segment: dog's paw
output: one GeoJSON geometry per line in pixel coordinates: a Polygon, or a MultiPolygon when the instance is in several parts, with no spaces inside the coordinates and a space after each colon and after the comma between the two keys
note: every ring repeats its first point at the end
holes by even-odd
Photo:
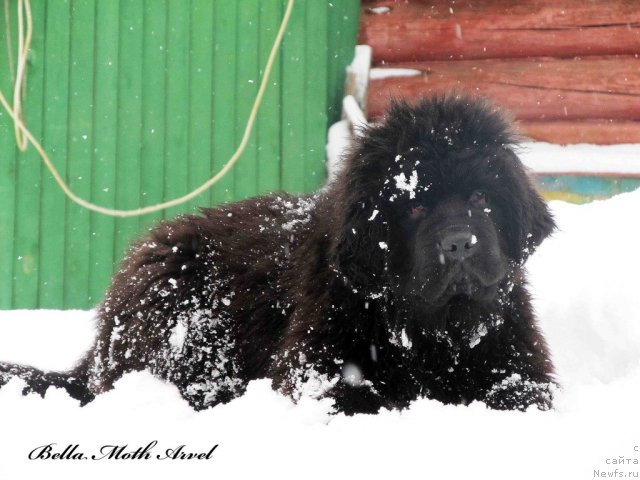
{"type": "Polygon", "coordinates": [[[550,410],[553,406],[553,401],[554,393],[558,386],[551,382],[539,382],[524,378],[519,374],[515,373],[499,382],[495,383],[487,393],[484,401],[490,408],[502,410],[518,410],[525,411],[532,405],[543,411],[550,410]]]}

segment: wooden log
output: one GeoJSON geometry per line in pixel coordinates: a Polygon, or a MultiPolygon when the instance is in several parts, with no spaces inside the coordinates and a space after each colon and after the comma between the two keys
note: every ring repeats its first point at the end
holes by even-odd
{"type": "Polygon", "coordinates": [[[631,143],[640,143],[640,122],[634,121],[596,120],[591,121],[586,120],[582,121],[548,121],[536,122],[524,121],[518,123],[518,131],[525,137],[535,140],[564,145],[569,144],[585,143],[605,145],[631,143]]]}
{"type": "Polygon", "coordinates": [[[363,2],[358,43],[372,45],[375,64],[406,61],[554,56],[636,54],[640,52],[640,10],[637,0],[565,0],[561,2],[554,0],[532,0],[525,2],[514,2],[510,0],[464,0],[455,2],[416,0],[409,1],[371,0],[363,2]]]}
{"type": "Polygon", "coordinates": [[[484,60],[451,62],[430,62],[389,65],[395,67],[411,67],[422,71],[422,75],[410,77],[392,77],[370,81],[368,110],[370,118],[378,116],[386,109],[391,97],[414,99],[421,96],[447,93],[453,90],[486,97],[513,113],[517,119],[528,120],[621,119],[640,119],[640,60],[634,56],[615,56],[575,59],[484,60]]]}

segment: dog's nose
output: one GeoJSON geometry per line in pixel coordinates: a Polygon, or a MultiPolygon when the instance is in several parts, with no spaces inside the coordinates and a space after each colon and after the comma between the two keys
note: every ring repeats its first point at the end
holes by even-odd
{"type": "Polygon", "coordinates": [[[477,237],[469,231],[455,230],[446,234],[445,234],[439,246],[445,258],[452,260],[460,261],[472,256],[475,252],[475,248],[478,242],[477,237]]]}

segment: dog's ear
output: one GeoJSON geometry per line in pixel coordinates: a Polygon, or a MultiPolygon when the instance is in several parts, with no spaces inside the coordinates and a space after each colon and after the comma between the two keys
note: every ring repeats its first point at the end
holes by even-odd
{"type": "Polygon", "coordinates": [[[363,294],[382,293],[382,287],[388,274],[390,228],[387,209],[383,205],[384,201],[381,194],[384,186],[376,184],[384,178],[376,169],[381,165],[374,155],[361,151],[354,154],[348,159],[341,178],[337,180],[332,191],[334,203],[333,213],[334,233],[331,249],[331,261],[338,274],[342,276],[348,285],[363,294]]]}
{"type": "Polygon", "coordinates": [[[537,190],[533,187],[529,180],[529,203],[524,207],[527,213],[526,218],[526,223],[529,227],[524,229],[524,246],[526,255],[532,254],[537,246],[541,244],[543,240],[553,233],[556,227],[554,219],[546,203],[541,197],[537,190]]]}
{"type": "Polygon", "coordinates": [[[512,257],[519,262],[524,262],[547,237],[555,230],[556,226],[554,219],[546,203],[538,192],[518,157],[511,150],[507,150],[507,160],[511,165],[504,170],[510,173],[509,185],[512,190],[507,197],[511,199],[509,224],[507,228],[512,251],[512,257]]]}

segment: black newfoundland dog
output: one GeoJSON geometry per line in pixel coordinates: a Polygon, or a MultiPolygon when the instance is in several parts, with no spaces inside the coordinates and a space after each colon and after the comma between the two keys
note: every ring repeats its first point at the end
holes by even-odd
{"type": "Polygon", "coordinates": [[[523,264],[536,246],[554,230],[554,221],[542,199],[533,187],[513,149],[514,138],[504,118],[481,101],[452,97],[427,99],[413,105],[396,101],[381,122],[365,129],[347,157],[342,171],[334,182],[313,196],[272,195],[245,200],[162,223],[131,249],[98,312],[99,331],[95,346],[71,373],[42,372],[28,367],[4,364],[0,368],[0,384],[15,374],[27,380],[27,390],[43,393],[50,384],[63,388],[84,403],[110,389],[124,373],[146,369],[177,386],[183,397],[198,410],[242,396],[248,381],[269,376],[277,389],[295,398],[305,395],[334,398],[336,410],[350,414],[404,406],[421,396],[461,405],[476,400],[498,409],[551,408],[554,372],[545,341],[537,327],[526,286],[523,264]]]}

